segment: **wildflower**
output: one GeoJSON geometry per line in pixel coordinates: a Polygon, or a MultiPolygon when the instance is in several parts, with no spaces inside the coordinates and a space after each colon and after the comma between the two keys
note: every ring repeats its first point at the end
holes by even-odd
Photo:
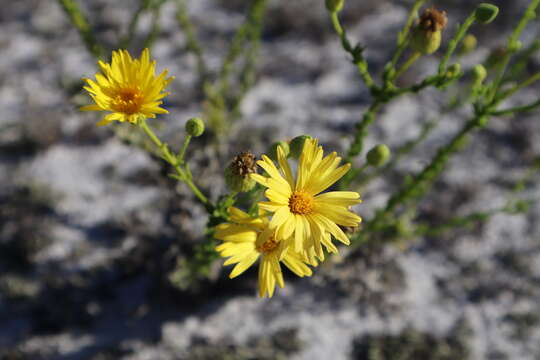
{"type": "Polygon", "coordinates": [[[229,276],[231,278],[237,277],[250,267],[260,258],[258,277],[259,287],[259,295],[272,297],[277,283],[279,287],[284,288],[284,281],[280,264],[280,260],[293,272],[300,277],[312,275],[312,271],[306,264],[305,258],[301,255],[294,252],[286,246],[287,242],[275,237],[275,231],[268,227],[269,221],[267,217],[251,217],[246,213],[237,208],[231,207],[228,212],[233,223],[220,224],[216,228],[215,238],[225,241],[215,248],[222,257],[229,257],[223,265],[236,264],[229,276]]]}
{"type": "Polygon", "coordinates": [[[432,54],[440,47],[441,41],[441,32],[446,27],[447,21],[446,12],[437,10],[433,7],[425,10],[420,17],[416,26],[413,31],[411,43],[412,47],[417,51],[423,54],[432,54]]]}
{"type": "Polygon", "coordinates": [[[139,59],[132,59],[129,53],[125,50],[113,51],[111,64],[98,61],[101,72],[96,74],[96,81],[87,78],[83,79],[88,84],[83,88],[88,91],[95,104],[84,106],[80,110],[87,111],[111,111],[97,125],[105,125],[112,121],[137,123],[140,118],[155,118],[157,114],[169,113],[168,111],[160,107],[163,98],[170,93],[164,92],[165,88],[175,77],[166,78],[167,74],[167,69],[156,77],[155,72],[155,61],[150,62],[148,49],[144,49],[139,59]]]}
{"type": "Polygon", "coordinates": [[[359,194],[355,192],[337,191],[321,193],[341,178],[351,168],[349,163],[338,168],[341,159],[335,152],[323,158],[323,149],[318,144],[317,139],[307,139],[305,143],[299,161],[296,180],[294,180],[292,172],[281,148],[278,147],[278,161],[280,169],[265,155],[257,163],[268,173],[269,177],[256,174],[250,175],[254,180],[268,188],[265,193],[270,202],[259,202],[259,208],[274,213],[269,225],[270,229],[276,229],[276,236],[281,239],[293,238],[295,252],[310,251],[312,247],[318,259],[324,259],[321,243],[330,251],[335,249],[327,232],[343,243],[348,245],[350,241],[338,225],[356,227],[362,221],[359,216],[348,210],[348,207],[360,203],[359,194]]]}

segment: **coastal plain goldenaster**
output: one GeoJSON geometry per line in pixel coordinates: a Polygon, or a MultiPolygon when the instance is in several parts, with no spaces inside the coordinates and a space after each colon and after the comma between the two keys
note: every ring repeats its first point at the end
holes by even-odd
{"type": "Polygon", "coordinates": [[[361,217],[349,210],[350,207],[361,202],[358,192],[342,191],[333,191],[322,193],[342,177],[350,168],[350,164],[339,166],[341,159],[335,152],[323,157],[323,150],[316,139],[307,139],[304,144],[299,160],[296,180],[294,177],[287,159],[281,148],[277,151],[279,168],[265,155],[256,163],[267,172],[268,176],[264,176],[257,174],[250,174],[253,179],[267,188],[265,195],[270,201],[259,203],[259,208],[274,213],[268,227],[275,230],[276,237],[282,239],[293,239],[294,249],[297,253],[313,252],[320,260],[324,259],[321,243],[332,253],[336,250],[328,233],[346,245],[350,244],[349,238],[339,226],[356,227],[361,221],[361,217]]]}
{"type": "Polygon", "coordinates": [[[224,265],[236,264],[229,276],[233,278],[241,274],[250,267],[260,258],[258,277],[259,287],[259,296],[273,297],[276,282],[280,288],[284,288],[284,281],[280,261],[299,277],[312,276],[312,270],[307,266],[305,257],[293,251],[287,246],[287,242],[275,237],[275,231],[269,228],[269,221],[267,216],[253,217],[235,207],[231,207],[228,213],[232,222],[220,224],[216,227],[215,238],[224,242],[216,247],[216,251],[223,257],[230,257],[225,261],[224,265]]]}
{"type": "Polygon", "coordinates": [[[155,75],[155,61],[150,61],[149,49],[144,49],[139,59],[133,59],[127,50],[113,51],[111,63],[98,62],[101,72],[95,75],[96,80],[85,78],[84,81],[88,84],[84,88],[96,103],[80,108],[84,111],[109,111],[97,125],[105,125],[113,121],[136,123],[142,118],[155,118],[157,114],[169,113],[159,105],[163,104],[161,100],[170,93],[164,92],[165,88],[175,77],[167,77],[167,69],[158,76],[155,75]]]}

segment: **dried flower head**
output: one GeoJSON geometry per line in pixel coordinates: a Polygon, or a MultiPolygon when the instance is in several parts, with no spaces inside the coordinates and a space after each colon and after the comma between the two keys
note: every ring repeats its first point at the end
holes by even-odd
{"type": "Polygon", "coordinates": [[[255,181],[249,177],[249,175],[256,172],[256,158],[251,152],[243,152],[234,157],[234,158],[225,171],[225,180],[227,185],[232,191],[243,192],[251,190],[255,186],[255,181]]]}
{"type": "Polygon", "coordinates": [[[446,27],[447,23],[447,17],[445,11],[440,11],[433,7],[425,9],[418,21],[418,27],[426,31],[434,32],[441,31],[446,27]]]}
{"type": "Polygon", "coordinates": [[[411,46],[412,46],[414,50],[422,54],[432,54],[441,46],[441,33],[447,23],[446,12],[437,10],[433,7],[424,11],[418,20],[416,25],[412,32],[411,46]]]}

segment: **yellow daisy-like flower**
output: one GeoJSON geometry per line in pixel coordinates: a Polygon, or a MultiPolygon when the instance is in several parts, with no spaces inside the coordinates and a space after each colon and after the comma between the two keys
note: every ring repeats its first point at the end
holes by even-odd
{"type": "Polygon", "coordinates": [[[150,62],[149,50],[145,48],[139,59],[132,59],[127,50],[113,51],[111,64],[98,61],[101,72],[95,75],[96,81],[87,78],[83,80],[88,84],[83,88],[88,91],[95,103],[80,108],[84,111],[108,111],[113,112],[105,116],[97,125],[105,125],[112,121],[136,123],[141,118],[155,118],[157,114],[169,113],[168,111],[160,107],[163,98],[170,93],[164,92],[165,88],[175,77],[166,78],[167,70],[163,71],[159,76],[155,76],[155,61],[150,62]]]}
{"type": "Polygon", "coordinates": [[[215,248],[222,257],[230,257],[225,261],[224,265],[236,264],[229,276],[233,278],[243,273],[261,257],[258,276],[259,286],[259,295],[272,297],[276,283],[283,289],[284,283],[280,265],[281,260],[290,270],[300,277],[312,275],[312,271],[306,264],[305,258],[286,247],[286,242],[276,238],[275,232],[268,227],[269,221],[267,217],[260,217],[254,218],[239,209],[231,207],[228,212],[233,223],[220,224],[216,228],[215,237],[225,242],[215,248]]]}
{"type": "Polygon", "coordinates": [[[259,208],[274,213],[269,225],[269,229],[275,229],[277,238],[287,239],[293,237],[295,251],[310,251],[312,247],[315,253],[320,260],[324,259],[321,243],[331,252],[335,252],[336,248],[331,242],[330,234],[347,246],[350,242],[347,236],[338,225],[350,227],[357,227],[361,221],[361,217],[348,210],[350,206],[360,203],[360,196],[357,192],[335,191],[320,194],[341,178],[351,168],[349,164],[338,167],[341,160],[335,152],[323,158],[323,149],[318,144],[317,139],[309,139],[305,141],[299,161],[296,181],[294,178],[289,164],[282,150],[278,146],[278,156],[279,170],[270,158],[264,155],[257,163],[268,173],[269,177],[256,174],[250,174],[253,179],[267,188],[265,195],[271,201],[259,203],[259,208]]]}

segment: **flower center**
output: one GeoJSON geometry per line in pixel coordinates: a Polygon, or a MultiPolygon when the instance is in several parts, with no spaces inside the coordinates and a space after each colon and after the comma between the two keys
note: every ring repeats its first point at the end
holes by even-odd
{"type": "Polygon", "coordinates": [[[289,207],[291,212],[295,214],[306,215],[304,214],[309,214],[312,212],[314,203],[313,201],[313,197],[309,194],[305,192],[301,191],[295,191],[289,199],[289,207]]]}
{"type": "Polygon", "coordinates": [[[273,236],[271,236],[262,244],[258,246],[257,245],[257,250],[262,253],[267,253],[271,252],[276,249],[279,244],[279,242],[275,240],[273,236]]]}
{"type": "Polygon", "coordinates": [[[115,111],[124,113],[128,114],[132,114],[136,113],[140,111],[143,100],[143,96],[139,88],[123,88],[118,91],[112,102],[112,107],[115,111]]]}

